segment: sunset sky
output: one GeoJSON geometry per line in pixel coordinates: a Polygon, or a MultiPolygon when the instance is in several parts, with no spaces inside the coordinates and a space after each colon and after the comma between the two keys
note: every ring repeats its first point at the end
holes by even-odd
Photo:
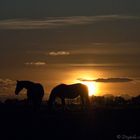
{"type": "Polygon", "coordinates": [[[137,96],[140,92],[140,0],[23,0],[2,0],[0,6],[0,65],[1,63],[0,72],[0,98],[14,97],[15,80],[28,80],[43,83],[47,98],[52,88],[58,84],[63,83],[69,84],[83,81],[80,79],[89,80],[97,80],[94,83],[98,89],[96,94],[99,95],[107,94],[137,96]],[[119,78],[121,79],[115,82],[112,81],[108,82],[108,78],[119,78]],[[130,79],[128,81],[122,82],[124,78],[130,79]],[[104,81],[98,81],[99,79],[104,79],[104,81]]]}

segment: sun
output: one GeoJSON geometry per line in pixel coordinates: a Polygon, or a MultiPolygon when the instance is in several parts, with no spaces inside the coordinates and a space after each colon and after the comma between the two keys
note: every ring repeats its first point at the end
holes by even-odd
{"type": "Polygon", "coordinates": [[[90,82],[84,81],[82,82],[80,82],[88,87],[88,90],[89,96],[92,96],[97,94],[97,86],[95,82],[90,82]]]}

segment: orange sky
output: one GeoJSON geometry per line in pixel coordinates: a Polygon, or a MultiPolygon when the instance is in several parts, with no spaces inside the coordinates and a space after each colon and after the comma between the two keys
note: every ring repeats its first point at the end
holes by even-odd
{"type": "Polygon", "coordinates": [[[14,84],[16,80],[30,80],[43,83],[46,93],[49,93],[54,86],[61,83],[66,83],[81,82],[76,80],[79,78],[91,79],[106,78],[126,78],[133,79],[133,82],[119,83],[97,83],[99,87],[98,95],[107,94],[112,94],[117,95],[121,94],[138,95],[140,91],[139,87],[140,71],[139,73],[140,63],[140,42],[139,38],[140,34],[140,14],[139,1],[124,0],[110,1],[99,0],[91,1],[92,0],[82,1],[78,0],[76,1],[72,0],[68,2],[63,0],[59,1],[54,0],[53,2],[49,0],[39,2],[30,1],[27,5],[27,1],[19,2],[7,0],[10,2],[3,1],[0,6],[0,62],[1,66],[0,71],[0,97],[8,96],[9,97],[13,95],[15,86],[14,84]]]}

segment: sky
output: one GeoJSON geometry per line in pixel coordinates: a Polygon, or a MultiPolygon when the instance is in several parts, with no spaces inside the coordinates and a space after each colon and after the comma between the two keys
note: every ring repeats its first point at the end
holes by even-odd
{"type": "Polygon", "coordinates": [[[122,93],[132,95],[138,95],[140,91],[139,87],[140,71],[139,73],[140,63],[140,39],[139,41],[140,33],[140,0],[58,0],[23,0],[25,1],[17,0],[1,0],[0,9],[0,62],[1,66],[0,71],[0,98],[14,96],[15,80],[30,80],[42,83],[44,86],[47,96],[55,85],[62,83],[66,83],[81,82],[76,79],[83,78],[89,80],[104,78],[106,79],[111,78],[126,78],[133,79],[133,82],[122,83],[122,82],[106,84],[106,82],[98,84],[99,88],[99,94],[112,94],[117,95],[122,93]]]}

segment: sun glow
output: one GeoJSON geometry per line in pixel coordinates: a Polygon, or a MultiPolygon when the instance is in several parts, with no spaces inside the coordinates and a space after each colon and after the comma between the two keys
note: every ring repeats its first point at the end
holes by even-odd
{"type": "Polygon", "coordinates": [[[92,96],[97,94],[97,86],[95,82],[89,82],[85,81],[81,83],[85,85],[88,87],[89,96],[92,96]]]}
{"type": "Polygon", "coordinates": [[[96,72],[93,73],[93,70],[89,70],[81,69],[80,70],[76,70],[72,71],[70,76],[65,83],[71,84],[71,83],[75,84],[76,83],[80,83],[85,85],[89,88],[88,89],[89,96],[94,96],[92,95],[98,96],[100,93],[100,85],[96,82],[93,81],[93,79],[99,78],[95,76],[97,75],[98,77],[98,73],[96,72]]]}

